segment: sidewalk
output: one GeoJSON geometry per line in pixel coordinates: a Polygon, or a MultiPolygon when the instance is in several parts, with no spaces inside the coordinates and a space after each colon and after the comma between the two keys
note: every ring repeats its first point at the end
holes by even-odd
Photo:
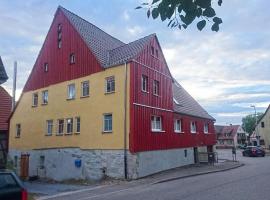
{"type": "Polygon", "coordinates": [[[118,180],[106,181],[102,182],[98,185],[91,185],[87,186],[77,185],[71,185],[56,183],[58,184],[52,184],[37,182],[26,183],[26,186],[29,192],[30,193],[34,193],[43,196],[42,200],[54,196],[64,196],[68,194],[84,192],[90,190],[92,191],[102,189],[115,187],[120,188],[130,188],[143,185],[152,184],[156,184],[175,180],[195,176],[206,174],[219,172],[228,170],[236,168],[243,166],[243,164],[239,162],[235,162],[224,160],[219,163],[215,163],[215,165],[202,164],[196,165],[191,165],[177,168],[169,170],[152,175],[136,180],[126,181],[122,180],[118,180]]]}

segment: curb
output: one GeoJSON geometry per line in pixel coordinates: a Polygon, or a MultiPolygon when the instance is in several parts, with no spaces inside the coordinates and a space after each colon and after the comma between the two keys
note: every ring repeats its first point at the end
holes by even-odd
{"type": "Polygon", "coordinates": [[[153,185],[156,184],[167,182],[173,181],[175,180],[187,178],[197,176],[208,174],[214,173],[227,171],[241,167],[245,165],[246,164],[241,163],[241,164],[231,167],[223,169],[210,171],[201,172],[193,174],[187,175],[176,177],[165,179],[152,183],[153,185]]]}

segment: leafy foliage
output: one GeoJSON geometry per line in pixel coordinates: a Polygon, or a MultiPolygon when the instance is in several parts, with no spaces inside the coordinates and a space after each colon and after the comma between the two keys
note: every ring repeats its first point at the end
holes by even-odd
{"type": "MultiPolygon", "coordinates": [[[[219,26],[222,22],[222,19],[216,16],[216,12],[212,7],[212,0],[152,0],[152,3],[144,3],[140,6],[136,7],[136,9],[147,8],[147,16],[149,19],[151,15],[154,20],[160,17],[161,21],[168,20],[168,27],[174,28],[176,27],[180,29],[182,28],[186,29],[197,17],[201,20],[197,23],[197,27],[200,31],[206,26],[206,22],[212,23],[211,31],[219,31],[219,26]]],[[[218,5],[221,6],[222,4],[222,0],[218,0],[218,5]]]]}
{"type": "MultiPolygon", "coordinates": [[[[248,115],[242,118],[242,127],[247,133],[252,134],[252,133],[255,129],[256,124],[256,120],[255,115],[248,115]]],[[[259,121],[263,115],[263,113],[257,113],[257,120],[259,121]]]]}

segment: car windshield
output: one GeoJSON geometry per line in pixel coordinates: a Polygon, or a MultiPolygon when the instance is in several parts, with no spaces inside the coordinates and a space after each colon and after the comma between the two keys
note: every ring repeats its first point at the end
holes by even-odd
{"type": "Polygon", "coordinates": [[[10,188],[18,187],[18,185],[16,181],[11,174],[7,174],[5,173],[1,174],[0,172],[0,190],[10,188]]]}

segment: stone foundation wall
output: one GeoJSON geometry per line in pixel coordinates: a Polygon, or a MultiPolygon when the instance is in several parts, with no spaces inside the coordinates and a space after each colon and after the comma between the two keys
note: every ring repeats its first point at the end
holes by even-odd
{"type": "MultiPolygon", "coordinates": [[[[20,171],[20,159],[21,153],[26,153],[30,154],[29,161],[29,176],[38,176],[43,178],[47,178],[59,181],[71,179],[80,179],[99,180],[107,176],[120,179],[124,178],[124,150],[82,150],[78,148],[63,148],[61,149],[31,150],[31,151],[24,152],[12,149],[9,152],[9,157],[13,160],[16,155],[18,158],[17,171],[18,175],[20,171]],[[76,160],[81,160],[81,166],[79,167],[74,164],[76,160]],[[44,161],[40,158],[43,157],[44,161]]],[[[194,159],[193,148],[187,148],[185,149],[180,149],[164,150],[141,152],[135,154],[127,153],[128,166],[128,179],[134,179],[150,175],[165,170],[194,163],[194,159]]]]}

